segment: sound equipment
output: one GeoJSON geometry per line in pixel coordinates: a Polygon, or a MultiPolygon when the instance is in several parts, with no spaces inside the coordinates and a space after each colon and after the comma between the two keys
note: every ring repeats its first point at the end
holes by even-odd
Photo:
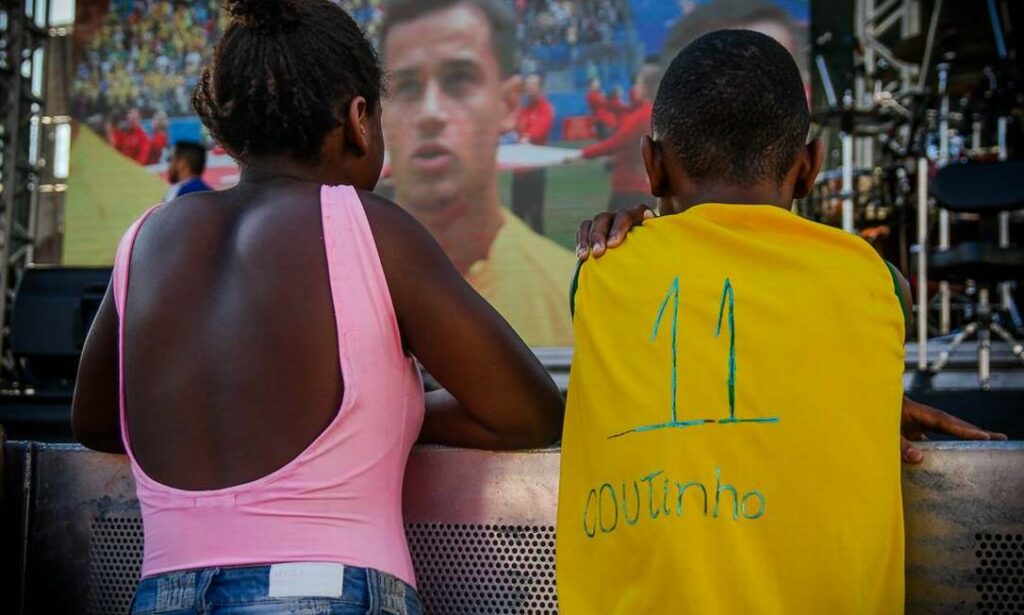
{"type": "Polygon", "coordinates": [[[48,390],[69,390],[73,389],[79,359],[88,331],[97,312],[111,277],[111,267],[68,268],[64,267],[30,267],[23,271],[15,290],[11,316],[10,349],[15,361],[20,386],[48,390]]]}

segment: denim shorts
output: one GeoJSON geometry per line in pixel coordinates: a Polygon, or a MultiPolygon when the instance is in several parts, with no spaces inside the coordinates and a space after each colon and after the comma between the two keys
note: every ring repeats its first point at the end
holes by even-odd
{"type": "Polygon", "coordinates": [[[396,577],[373,569],[318,563],[296,563],[247,567],[211,568],[167,573],[143,579],[138,586],[131,610],[132,615],[169,614],[261,615],[274,613],[304,615],[422,615],[423,608],[416,590],[396,577]]]}

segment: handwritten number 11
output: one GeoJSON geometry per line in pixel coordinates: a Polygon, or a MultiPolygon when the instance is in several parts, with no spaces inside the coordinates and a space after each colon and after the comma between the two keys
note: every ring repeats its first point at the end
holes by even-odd
{"type": "Polygon", "coordinates": [[[665,297],[659,309],[650,337],[652,343],[656,340],[662,318],[670,300],[672,300],[673,306],[671,330],[671,374],[670,378],[671,420],[674,424],[677,420],[677,379],[678,369],[677,338],[679,303],[679,279],[677,275],[673,280],[665,297]]]}
{"type": "Polygon", "coordinates": [[[670,349],[671,355],[670,392],[671,419],[665,423],[641,426],[611,435],[609,439],[623,436],[629,434],[668,428],[681,428],[713,423],[778,423],[778,417],[770,417],[742,419],[736,417],[736,375],[737,371],[736,348],[735,293],[730,279],[726,277],[720,301],[718,320],[715,330],[715,336],[720,337],[723,321],[728,306],[729,349],[727,385],[729,409],[729,417],[721,420],[709,419],[699,419],[684,421],[678,420],[677,401],[677,390],[679,363],[678,355],[679,281],[678,275],[672,281],[657,314],[650,338],[652,344],[656,340],[661,327],[662,320],[671,300],[672,312],[670,349]]]}
{"type": "Polygon", "coordinates": [[[715,332],[717,338],[721,332],[722,322],[727,300],[728,299],[729,352],[728,365],[728,377],[727,381],[729,406],[729,419],[722,422],[735,422],[735,390],[736,368],[735,345],[735,297],[730,278],[726,278],[720,303],[718,321],[715,332]]]}

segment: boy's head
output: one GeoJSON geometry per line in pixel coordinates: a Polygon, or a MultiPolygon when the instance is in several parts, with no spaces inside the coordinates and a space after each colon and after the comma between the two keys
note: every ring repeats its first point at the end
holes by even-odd
{"type": "Polygon", "coordinates": [[[809,113],[799,70],[789,52],[771,37],[749,30],[721,30],[704,35],[683,49],[672,61],[662,79],[653,107],[653,139],[646,139],[642,148],[654,196],[661,198],[663,213],[674,213],[700,202],[776,204],[788,207],[792,199],[804,196],[811,188],[824,154],[820,142],[805,144],[809,126],[809,113]]]}

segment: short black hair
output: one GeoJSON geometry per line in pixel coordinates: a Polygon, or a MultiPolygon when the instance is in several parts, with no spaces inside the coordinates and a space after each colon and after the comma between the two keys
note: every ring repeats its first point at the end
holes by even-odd
{"type": "Polygon", "coordinates": [[[171,158],[185,160],[188,164],[191,172],[196,175],[201,175],[205,170],[206,166],[207,154],[206,150],[200,143],[192,141],[179,141],[175,143],[171,158]]]}
{"type": "Polygon", "coordinates": [[[766,180],[782,182],[805,143],[809,127],[809,112],[800,73],[794,59],[784,47],[768,36],[748,30],[720,30],[702,36],[681,51],[672,61],[662,80],[654,102],[652,121],[655,133],[695,181],[713,180],[748,186],[766,180]]]}
{"type": "Polygon", "coordinates": [[[761,0],[714,0],[705,4],[701,4],[678,20],[667,34],[662,50],[661,63],[665,68],[681,50],[701,36],[710,32],[723,29],[737,28],[758,22],[774,22],[785,26],[794,38],[794,43],[799,43],[798,39],[799,29],[790,14],[780,7],[761,0]]]}
{"type": "Polygon", "coordinates": [[[212,65],[204,70],[193,95],[193,106],[213,137],[231,154],[242,161],[265,154],[286,155],[308,162],[315,161],[326,135],[344,122],[344,114],[353,97],[364,96],[374,113],[382,92],[382,73],[375,51],[354,20],[341,8],[329,0],[227,0],[224,7],[232,19],[214,50],[212,65]]]}
{"type": "Polygon", "coordinates": [[[517,73],[516,44],[516,15],[510,6],[500,0],[385,0],[382,9],[385,15],[380,28],[380,49],[385,50],[384,44],[391,29],[398,25],[417,19],[426,15],[462,5],[472,6],[481,10],[490,25],[491,31],[491,46],[502,73],[507,78],[517,73]]]}

